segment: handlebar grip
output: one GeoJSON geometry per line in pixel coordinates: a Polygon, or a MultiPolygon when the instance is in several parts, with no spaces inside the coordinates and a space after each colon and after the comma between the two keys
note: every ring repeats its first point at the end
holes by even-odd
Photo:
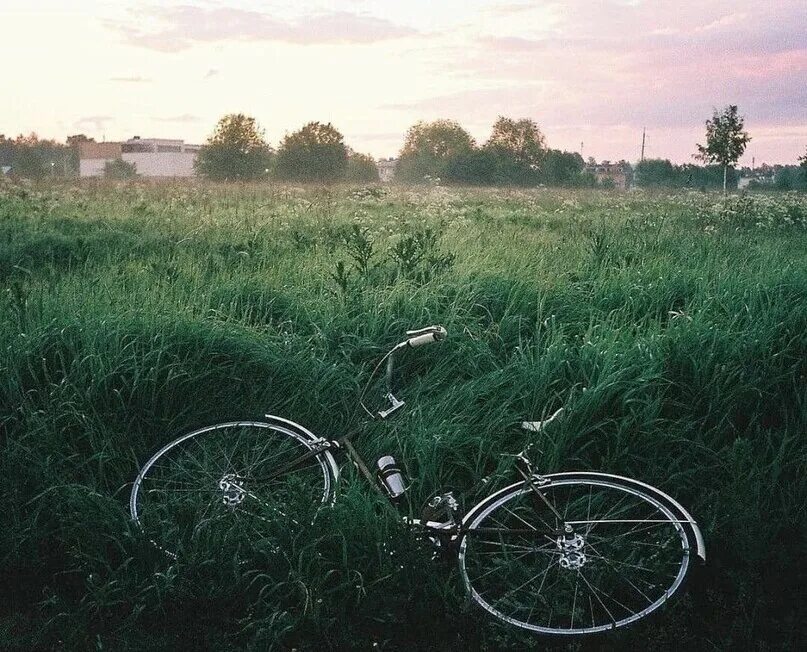
{"type": "Polygon", "coordinates": [[[407,345],[412,348],[444,339],[447,335],[446,329],[441,326],[437,326],[431,331],[424,334],[413,337],[407,340],[407,345]]]}
{"type": "Polygon", "coordinates": [[[409,347],[414,348],[426,344],[431,343],[435,341],[435,337],[433,333],[428,333],[423,335],[422,335],[408,339],[407,343],[409,347]]]}

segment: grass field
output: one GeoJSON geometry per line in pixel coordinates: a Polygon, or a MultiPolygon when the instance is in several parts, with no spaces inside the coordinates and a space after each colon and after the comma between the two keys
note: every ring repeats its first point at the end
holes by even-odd
{"type": "Polygon", "coordinates": [[[408,328],[441,322],[450,330],[447,342],[411,353],[402,371],[407,410],[389,424],[375,424],[355,443],[370,458],[392,452],[407,468],[414,512],[439,487],[453,487],[469,505],[504,481],[505,457],[536,437],[545,471],[589,469],[629,475],[666,490],[687,506],[703,526],[710,560],[685,597],[649,624],[582,649],[799,649],[807,640],[807,527],[807,197],[797,195],[733,197],[697,193],[666,196],[585,191],[247,187],[176,185],[25,187],[0,187],[0,582],[0,649],[372,649],[497,649],[537,644],[487,621],[465,603],[457,570],[415,543],[377,496],[347,469],[337,505],[308,528],[286,530],[282,554],[258,566],[236,564],[222,549],[171,564],[128,523],[127,496],[138,467],[156,448],[189,427],[234,416],[284,415],[328,436],[342,433],[370,367],[408,328]],[[571,395],[568,417],[545,437],[520,431],[516,423],[557,408],[571,395]]]}

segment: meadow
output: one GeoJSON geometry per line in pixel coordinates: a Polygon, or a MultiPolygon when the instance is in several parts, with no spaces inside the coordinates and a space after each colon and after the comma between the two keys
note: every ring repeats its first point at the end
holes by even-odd
{"type": "Polygon", "coordinates": [[[683,598],[646,626],[570,649],[642,650],[803,649],[807,636],[807,526],[807,196],[792,194],[735,196],[602,191],[170,184],[6,185],[0,185],[0,638],[1,649],[518,649],[545,643],[503,629],[466,604],[457,570],[415,540],[375,493],[346,468],[338,502],[309,526],[282,530],[282,552],[255,564],[239,564],[219,549],[171,562],[129,523],[127,500],[136,471],[154,450],[188,428],[237,416],[283,415],[327,436],[343,433],[370,368],[406,329],[440,322],[449,329],[447,341],[407,356],[400,392],[409,407],[390,423],[372,424],[354,443],[370,459],[391,452],[406,466],[413,514],[432,492],[451,486],[468,506],[506,480],[507,458],[532,440],[542,452],[542,471],[589,469],[632,476],[666,490],[687,506],[703,527],[709,557],[683,598]],[[569,414],[549,434],[520,431],[521,419],[536,419],[566,402],[569,414]]]}

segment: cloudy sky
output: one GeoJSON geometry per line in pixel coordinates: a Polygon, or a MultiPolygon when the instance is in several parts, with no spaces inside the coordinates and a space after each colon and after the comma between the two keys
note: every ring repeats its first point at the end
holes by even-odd
{"type": "Polygon", "coordinates": [[[332,121],[355,149],[383,157],[397,153],[406,128],[419,119],[454,118],[482,142],[498,114],[536,119],[551,145],[600,159],[639,159],[642,128],[647,127],[646,156],[689,161],[713,107],[737,103],[753,138],[744,161],[795,162],[807,144],[807,3],[803,0],[546,0],[309,0],[186,0],[180,3],[96,0],[0,0],[0,55],[2,59],[0,133],[34,132],[61,140],[77,131],[112,141],[136,135],[203,141],[224,112],[246,112],[258,118],[272,144],[309,120],[332,121]]]}

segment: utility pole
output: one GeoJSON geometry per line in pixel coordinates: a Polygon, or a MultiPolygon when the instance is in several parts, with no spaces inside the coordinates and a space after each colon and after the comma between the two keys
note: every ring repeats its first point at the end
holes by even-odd
{"type": "Polygon", "coordinates": [[[646,127],[643,127],[642,145],[641,150],[641,156],[640,160],[643,161],[644,159],[645,146],[646,132],[646,127]]]}

